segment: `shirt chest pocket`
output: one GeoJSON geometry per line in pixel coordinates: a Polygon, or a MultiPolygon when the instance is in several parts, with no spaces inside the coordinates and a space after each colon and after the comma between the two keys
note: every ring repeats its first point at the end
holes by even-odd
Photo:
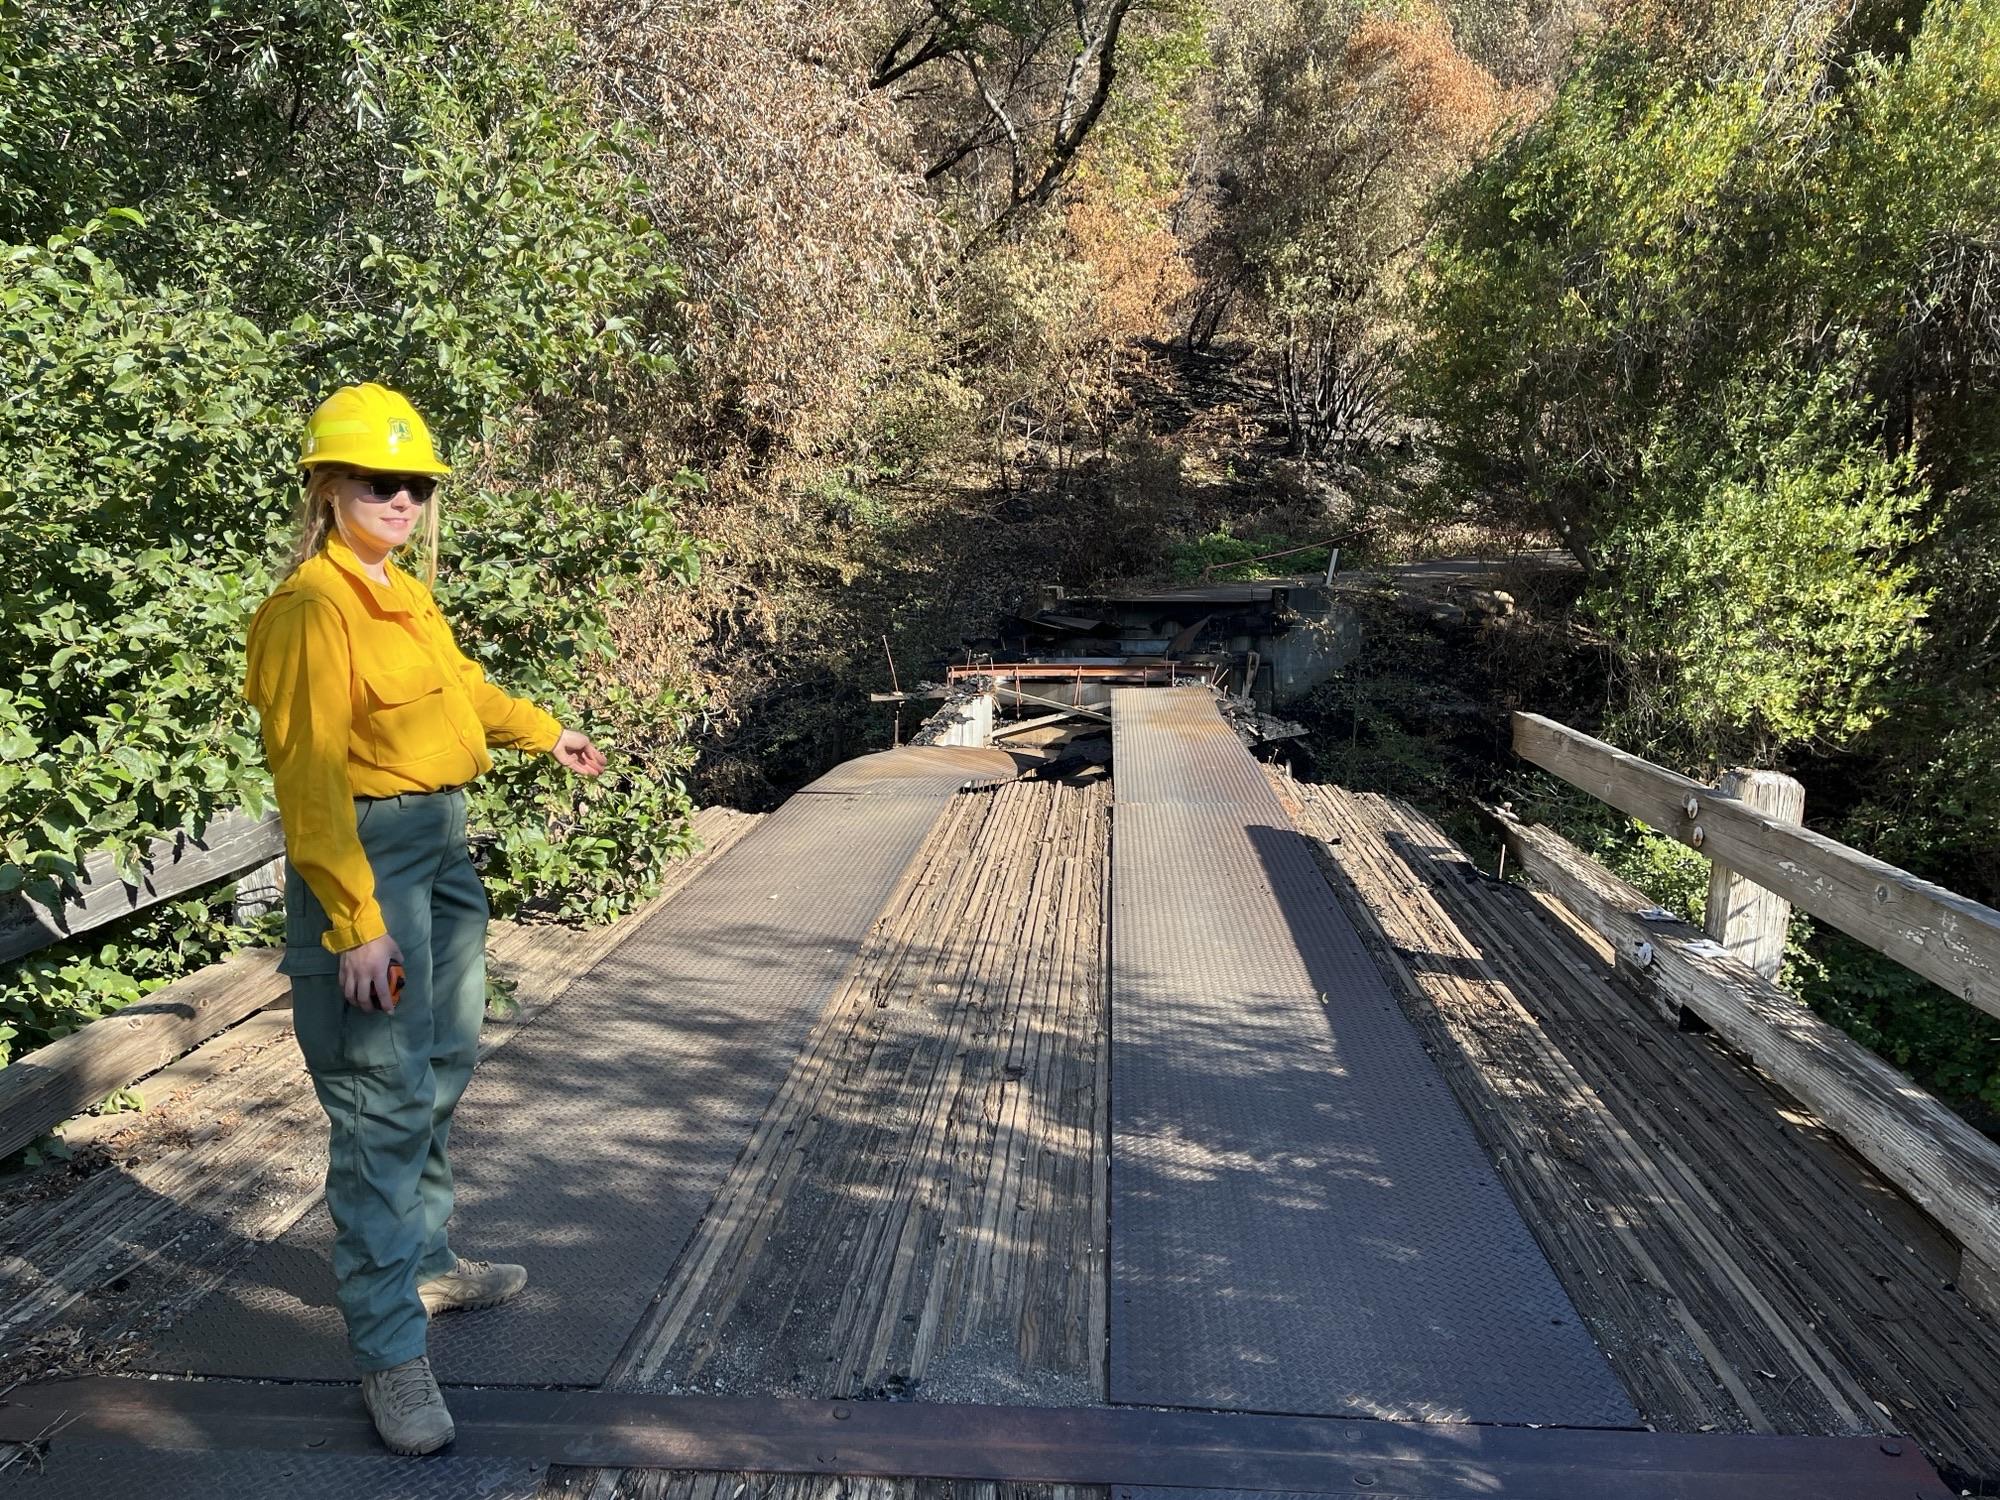
{"type": "Polygon", "coordinates": [[[456,747],[458,741],[450,721],[444,676],[434,664],[424,662],[367,668],[361,675],[365,724],[359,726],[371,762],[382,769],[410,766],[456,747]]]}

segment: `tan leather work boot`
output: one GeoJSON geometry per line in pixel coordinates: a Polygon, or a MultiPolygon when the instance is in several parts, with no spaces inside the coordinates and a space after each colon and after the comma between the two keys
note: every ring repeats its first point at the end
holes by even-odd
{"type": "Polygon", "coordinates": [[[449,1444],[455,1436],[455,1425],[438,1388],[427,1356],[421,1356],[383,1370],[362,1373],[362,1397],[383,1443],[394,1453],[413,1456],[431,1453],[449,1444]]]}
{"type": "Polygon", "coordinates": [[[454,1269],[420,1284],[417,1292],[429,1316],[446,1311],[476,1309],[498,1305],[519,1293],[527,1282],[527,1273],[522,1266],[469,1260],[460,1257],[454,1269]]]}

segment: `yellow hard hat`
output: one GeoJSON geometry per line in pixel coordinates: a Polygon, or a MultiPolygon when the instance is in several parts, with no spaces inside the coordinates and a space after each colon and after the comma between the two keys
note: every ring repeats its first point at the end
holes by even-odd
{"type": "Polygon", "coordinates": [[[302,469],[332,462],[373,470],[447,475],[452,471],[438,458],[427,426],[404,395],[373,382],[341,388],[322,402],[308,420],[299,462],[302,469]]]}

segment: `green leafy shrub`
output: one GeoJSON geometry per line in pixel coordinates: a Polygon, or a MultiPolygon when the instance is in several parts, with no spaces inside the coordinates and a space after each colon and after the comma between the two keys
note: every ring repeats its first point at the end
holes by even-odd
{"type": "Polygon", "coordinates": [[[1888,711],[1890,673],[1922,640],[1920,624],[1929,602],[1907,557],[1918,537],[1920,494],[1907,459],[1889,459],[1873,439],[1867,411],[1842,395],[1837,371],[1801,377],[1781,364],[1721,388],[1707,410],[1665,418],[1643,451],[1633,504],[1608,522],[1599,547],[1605,570],[1584,603],[1624,644],[1629,693],[1612,736],[1706,760],[1733,754],[1762,762],[1782,748],[1816,740],[1852,741],[1888,711]]]}
{"type": "Polygon", "coordinates": [[[1330,547],[1283,535],[1254,535],[1241,538],[1227,528],[1219,528],[1189,542],[1177,545],[1170,554],[1169,565],[1173,579],[1186,581],[1204,577],[1219,580],[1242,580],[1325,572],[1330,559],[1330,547]],[[1287,555],[1272,558],[1273,552],[1287,555]]]}
{"type": "MultiPolygon", "coordinates": [[[[2000,613],[2000,230],[2000,0],[1930,0],[1914,8],[1800,11],[1700,36],[1639,20],[1611,28],[1587,50],[1544,116],[1487,159],[1450,197],[1426,257],[1406,378],[1439,437],[1441,497],[1556,534],[1588,572],[1583,615],[1618,669],[1605,732],[1625,747],[1698,773],[1720,764],[1789,765],[1807,785],[1813,826],[1977,899],[2000,901],[1993,708],[2000,686],[1992,623],[2000,613]]],[[[1991,1020],[1839,941],[1798,929],[1787,962],[1801,992],[1950,1099],[1988,1101],[1996,1077],[1991,1020]]]]}
{"type": "MultiPolygon", "coordinates": [[[[297,498],[296,442],[307,411],[338,384],[374,378],[407,390],[439,431],[458,472],[441,493],[449,533],[438,592],[465,645],[508,690],[537,698],[612,750],[614,774],[585,787],[541,762],[505,765],[475,805],[496,905],[602,918],[630,907],[687,841],[687,695],[669,684],[624,683],[608,662],[613,616],[638,590],[679,588],[694,576],[695,552],[675,521],[677,493],[626,476],[606,413],[645,394],[671,367],[646,330],[678,284],[668,247],[631,213],[629,143],[594,126],[565,90],[576,44],[552,13],[515,0],[454,0],[330,7],[120,0],[87,13],[0,6],[0,376],[9,392],[0,423],[0,887],[51,898],[85,855],[108,848],[129,861],[156,835],[200,828],[222,807],[264,812],[270,799],[253,720],[240,695],[247,619],[281,574],[297,498]]],[[[13,1052],[125,1004],[241,940],[217,894],[207,892],[0,970],[0,1008],[13,1052]]]]}
{"type": "MultiPolygon", "coordinates": [[[[1586,607],[1619,648],[1634,693],[1630,726],[1649,744],[1761,762],[1802,745],[1850,745],[1888,713],[1891,672],[1917,645],[1930,599],[1914,553],[1934,518],[1936,472],[1908,445],[1885,444],[1881,384],[1894,351],[1868,309],[1829,319],[1828,250],[1853,233],[1840,108],[1811,68],[1764,75],[1748,62],[1718,77],[1687,76],[1685,58],[1656,55],[1616,35],[1570,80],[1550,114],[1467,183],[1430,258],[1410,380],[1439,422],[1449,487],[1474,480],[1499,508],[1541,519],[1577,553],[1594,579],[1586,607]]],[[[1895,87],[1895,70],[1872,70],[1861,91],[1895,87]]]]}
{"type": "Polygon", "coordinates": [[[614,766],[600,781],[582,782],[547,757],[507,758],[473,792],[472,822],[485,832],[483,872],[494,909],[506,916],[525,908],[603,920],[628,909],[652,889],[665,862],[691,850],[691,808],[682,779],[692,757],[687,734],[694,706],[685,693],[667,685],[642,695],[603,671],[616,655],[609,617],[633,591],[690,584],[699,569],[695,547],[676,525],[673,496],[649,491],[613,508],[576,492],[509,489],[477,492],[458,510],[453,543],[479,565],[439,578],[440,608],[473,626],[459,632],[460,644],[497,681],[547,707],[567,724],[587,725],[614,766]]]}
{"type": "Polygon", "coordinates": [[[1656,904],[1698,927],[1705,919],[1711,863],[1686,845],[1643,824],[1618,819],[1619,826],[1594,828],[1589,851],[1615,874],[1649,896],[1656,904]]]}
{"type": "Polygon", "coordinates": [[[97,221],[80,233],[10,250],[0,262],[0,303],[12,338],[0,339],[0,376],[21,396],[0,420],[0,517],[11,543],[0,556],[0,676],[13,683],[0,771],[6,862],[0,881],[53,895],[48,879],[68,874],[82,856],[108,846],[129,854],[157,833],[201,826],[219,806],[262,810],[265,794],[253,733],[240,704],[242,623],[270,589],[289,496],[281,336],[272,337],[218,302],[214,289],[137,290],[105,259],[116,252],[115,222],[97,221]]]}

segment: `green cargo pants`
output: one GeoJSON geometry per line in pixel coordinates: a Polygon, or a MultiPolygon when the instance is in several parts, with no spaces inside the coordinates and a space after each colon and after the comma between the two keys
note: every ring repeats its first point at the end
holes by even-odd
{"type": "Polygon", "coordinates": [[[319,942],[330,921],[298,872],[287,866],[285,957],[279,968],[292,979],[294,1028],[331,1130],[326,1197],[335,1230],[332,1264],[351,1348],[361,1371],[384,1369],[426,1352],[427,1320],[416,1287],[456,1265],[445,1230],[454,1202],[446,1151],[452,1115],[473,1071],[484,1008],[487,902],[467,852],[463,791],[356,800],[357,823],[387,927],[403,953],[407,981],[395,1012],[363,1011],[345,1003],[338,986],[338,959],[319,942]]]}

